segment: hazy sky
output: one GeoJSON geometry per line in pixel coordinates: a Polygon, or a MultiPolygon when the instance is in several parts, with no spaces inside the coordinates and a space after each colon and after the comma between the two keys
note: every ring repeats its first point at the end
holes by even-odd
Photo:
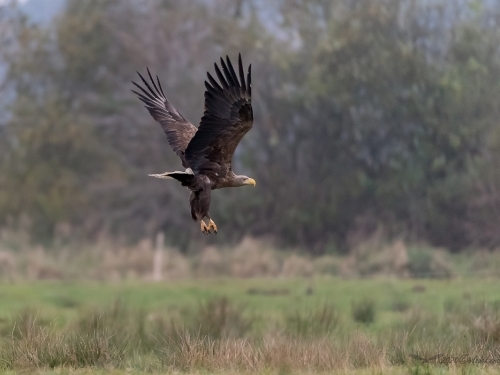
{"type": "Polygon", "coordinates": [[[9,4],[17,2],[24,13],[28,15],[31,21],[38,23],[39,22],[48,22],[61,10],[65,3],[65,0],[0,0],[0,6],[9,4]]]}

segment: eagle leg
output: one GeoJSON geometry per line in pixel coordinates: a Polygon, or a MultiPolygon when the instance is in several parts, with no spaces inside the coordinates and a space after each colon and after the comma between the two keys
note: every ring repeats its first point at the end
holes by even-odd
{"type": "Polygon", "coordinates": [[[208,225],[210,231],[211,230],[213,229],[214,233],[217,234],[217,227],[215,223],[211,218],[208,225]]]}
{"type": "Polygon", "coordinates": [[[207,236],[210,232],[210,227],[203,221],[205,220],[201,220],[200,223],[202,233],[206,234],[207,236]]]}

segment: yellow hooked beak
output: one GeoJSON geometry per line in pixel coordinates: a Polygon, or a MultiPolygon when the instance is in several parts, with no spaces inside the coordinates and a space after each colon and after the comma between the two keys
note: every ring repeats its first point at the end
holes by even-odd
{"type": "Polygon", "coordinates": [[[251,185],[256,186],[256,181],[253,179],[252,178],[248,178],[245,182],[246,185],[251,185]]]}

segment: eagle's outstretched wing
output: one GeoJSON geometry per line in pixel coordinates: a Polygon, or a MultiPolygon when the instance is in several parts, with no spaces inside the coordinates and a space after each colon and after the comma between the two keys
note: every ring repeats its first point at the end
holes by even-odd
{"type": "Polygon", "coordinates": [[[185,158],[185,151],[189,143],[197,131],[197,128],[184,118],[168,101],[163,92],[158,76],[156,77],[157,85],[147,68],[151,84],[149,84],[139,72],[138,74],[147,89],[147,90],[135,82],[131,82],[143,92],[132,91],[139,96],[140,100],[146,104],[146,107],[154,120],[160,124],[166,135],[169,143],[172,148],[180,158],[184,167],[189,168],[185,158]]]}
{"type": "Polygon", "coordinates": [[[209,82],[205,81],[205,110],[198,130],[190,142],[185,152],[185,157],[188,165],[195,173],[214,172],[229,168],[234,151],[243,137],[252,128],[253,116],[251,101],[251,65],[249,65],[246,82],[241,59],[241,55],[238,56],[239,80],[228,57],[226,57],[227,66],[221,57],[221,64],[224,75],[215,63],[215,71],[220,82],[220,86],[211,75],[207,73],[209,82]]]}

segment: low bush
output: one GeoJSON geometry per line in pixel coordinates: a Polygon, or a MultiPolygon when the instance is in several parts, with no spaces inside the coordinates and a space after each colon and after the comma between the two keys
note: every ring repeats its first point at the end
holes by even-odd
{"type": "Polygon", "coordinates": [[[353,321],[361,323],[366,324],[374,323],[375,319],[375,304],[373,300],[369,299],[364,299],[358,301],[352,302],[351,308],[353,321]]]}

